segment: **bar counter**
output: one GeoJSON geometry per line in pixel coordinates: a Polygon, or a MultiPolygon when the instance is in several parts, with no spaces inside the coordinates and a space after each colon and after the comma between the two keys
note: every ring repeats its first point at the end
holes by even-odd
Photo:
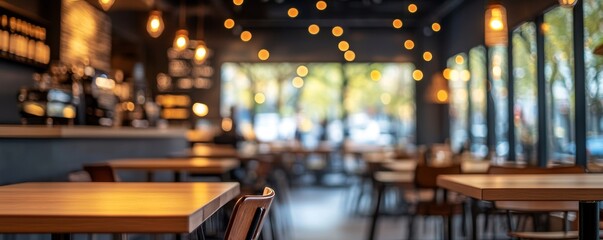
{"type": "Polygon", "coordinates": [[[117,128],[90,126],[36,126],[0,125],[0,185],[30,181],[66,181],[69,172],[80,170],[83,164],[105,161],[116,158],[163,157],[168,156],[171,152],[184,151],[188,145],[186,137],[187,129],[181,128],[173,128],[163,129],[151,128],[141,129],[125,127],[117,128]]]}

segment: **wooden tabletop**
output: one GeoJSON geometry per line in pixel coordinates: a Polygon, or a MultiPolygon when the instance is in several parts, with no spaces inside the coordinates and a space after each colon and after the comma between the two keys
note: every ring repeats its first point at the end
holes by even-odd
{"type": "Polygon", "coordinates": [[[520,201],[524,200],[545,201],[596,201],[603,200],[603,175],[597,174],[551,174],[529,175],[501,175],[472,174],[468,175],[443,175],[438,177],[437,182],[438,186],[478,199],[495,201],[499,200],[520,201]]]}
{"type": "Polygon", "coordinates": [[[7,233],[190,233],[222,206],[237,196],[240,192],[238,183],[198,183],[27,183],[4,186],[0,187],[0,232],[7,233]]]}
{"type": "Polygon", "coordinates": [[[183,171],[194,173],[217,174],[221,174],[226,173],[231,170],[237,168],[240,164],[239,160],[231,158],[215,158],[211,159],[207,158],[134,158],[130,159],[116,159],[108,161],[107,164],[114,169],[120,170],[142,170],[153,171],[160,170],[183,171]]]}

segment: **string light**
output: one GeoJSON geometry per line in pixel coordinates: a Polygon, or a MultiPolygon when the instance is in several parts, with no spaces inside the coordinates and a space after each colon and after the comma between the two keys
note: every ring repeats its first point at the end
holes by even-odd
{"type": "Polygon", "coordinates": [[[327,3],[325,1],[321,0],[316,3],[316,8],[321,11],[325,10],[327,7],[327,3]]]}
{"type": "Polygon", "coordinates": [[[343,28],[339,26],[336,26],[332,28],[332,32],[333,36],[338,37],[340,37],[343,33],[344,32],[343,28]]]}
{"type": "Polygon", "coordinates": [[[264,49],[261,49],[258,53],[258,58],[263,61],[267,60],[268,59],[269,59],[270,54],[268,50],[264,49]]]}
{"type": "Polygon", "coordinates": [[[413,79],[417,81],[421,81],[423,78],[423,72],[420,70],[417,69],[413,71],[412,74],[413,79]]]}
{"type": "Polygon", "coordinates": [[[398,29],[402,28],[403,24],[402,20],[398,19],[394,19],[392,23],[393,27],[397,29],[398,29]]]}
{"type": "Polygon", "coordinates": [[[150,12],[149,17],[147,23],[147,31],[151,37],[155,38],[159,37],[162,33],[164,29],[164,23],[162,18],[162,14],[160,11],[154,10],[150,12]]]}
{"type": "Polygon", "coordinates": [[[319,33],[320,29],[320,27],[319,26],[315,24],[311,24],[308,28],[308,32],[313,35],[315,35],[319,33]]]}
{"type": "Polygon", "coordinates": [[[423,59],[428,62],[432,60],[432,56],[433,57],[431,52],[427,51],[426,50],[423,54],[423,59]]]}
{"type": "Polygon", "coordinates": [[[354,51],[350,50],[349,50],[345,52],[344,55],[345,60],[349,62],[354,61],[356,56],[354,51]]]}
{"type": "Polygon", "coordinates": [[[235,22],[234,20],[229,18],[230,19],[226,19],[224,22],[224,27],[227,29],[231,29],[235,26],[235,22]]]}
{"type": "Polygon", "coordinates": [[[349,43],[347,41],[343,40],[339,42],[338,45],[339,50],[344,52],[348,50],[349,50],[349,43]]]}
{"type": "Polygon", "coordinates": [[[241,6],[243,4],[244,0],[233,0],[233,4],[238,5],[236,6],[241,6]]]}
{"type": "Polygon", "coordinates": [[[408,50],[412,50],[415,46],[414,42],[411,40],[406,40],[404,43],[404,47],[408,50]]]}
{"type": "Polygon", "coordinates": [[[418,8],[416,4],[409,4],[408,6],[408,10],[410,13],[414,13],[417,12],[418,8]]]}
{"type": "Polygon", "coordinates": [[[436,22],[431,25],[433,26],[431,26],[433,31],[435,32],[439,32],[441,29],[441,25],[438,23],[436,22]]]}
{"type": "Polygon", "coordinates": [[[290,18],[294,18],[298,16],[299,12],[297,8],[290,8],[287,13],[290,18]]]}
{"type": "Polygon", "coordinates": [[[245,42],[247,42],[251,40],[252,39],[252,35],[251,32],[247,31],[242,31],[240,35],[240,39],[245,42]]]}

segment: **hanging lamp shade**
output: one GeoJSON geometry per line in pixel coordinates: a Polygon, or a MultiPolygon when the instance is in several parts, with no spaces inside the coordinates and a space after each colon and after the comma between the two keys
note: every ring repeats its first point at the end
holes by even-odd
{"type": "Polygon", "coordinates": [[[197,64],[201,64],[202,63],[207,59],[208,55],[208,51],[207,47],[204,42],[205,41],[199,40],[197,46],[195,50],[194,59],[194,60],[197,64]]]}
{"type": "Polygon", "coordinates": [[[188,31],[184,29],[179,29],[181,30],[176,31],[176,35],[173,44],[173,48],[178,51],[181,51],[186,49],[187,47],[188,49],[189,42],[188,31]]]}
{"type": "Polygon", "coordinates": [[[508,45],[508,31],[507,16],[505,7],[499,2],[495,1],[490,1],[487,7],[485,14],[485,43],[488,47],[500,45],[508,45]]]}
{"type": "Polygon", "coordinates": [[[576,5],[576,4],[578,0],[559,0],[559,5],[562,6],[560,7],[571,8],[576,5]]]}
{"type": "Polygon", "coordinates": [[[162,16],[162,12],[157,10],[154,10],[150,12],[149,17],[147,23],[147,28],[146,26],[147,31],[151,37],[155,38],[159,37],[162,33],[164,29],[164,24],[162,16]]]}
{"type": "Polygon", "coordinates": [[[112,6],[114,4],[115,0],[99,0],[99,4],[100,4],[104,11],[108,11],[112,6]]]}

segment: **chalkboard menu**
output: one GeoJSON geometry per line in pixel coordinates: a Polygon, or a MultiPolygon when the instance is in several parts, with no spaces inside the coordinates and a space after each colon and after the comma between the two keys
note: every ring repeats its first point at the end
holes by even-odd
{"type": "Polygon", "coordinates": [[[47,27],[41,22],[18,13],[2,5],[0,8],[0,58],[18,62],[39,67],[43,67],[47,66],[50,60],[50,48],[47,43],[47,27]]]}

